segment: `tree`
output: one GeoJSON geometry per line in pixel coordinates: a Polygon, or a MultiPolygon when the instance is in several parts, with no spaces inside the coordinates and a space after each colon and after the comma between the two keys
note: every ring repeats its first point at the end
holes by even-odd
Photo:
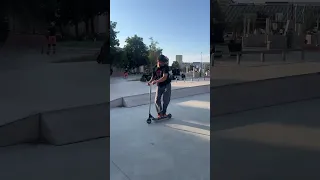
{"type": "Polygon", "coordinates": [[[211,3],[211,8],[212,10],[210,11],[211,13],[210,17],[211,19],[210,27],[212,39],[211,37],[211,44],[222,43],[224,42],[224,31],[226,26],[225,25],[225,18],[220,6],[217,0],[213,0],[211,3]]]}
{"type": "Polygon", "coordinates": [[[79,22],[81,22],[82,21],[84,16],[83,12],[85,8],[85,0],[61,0],[59,3],[59,12],[61,17],[60,20],[61,21],[60,23],[64,25],[71,23],[75,26],[75,33],[78,40],[79,37],[79,27],[78,29],[79,22]]]}
{"type": "Polygon", "coordinates": [[[149,46],[149,53],[148,58],[150,67],[152,67],[156,65],[156,60],[159,55],[162,54],[163,49],[162,49],[157,46],[158,44],[158,42],[153,40],[153,38],[151,37],[149,38],[151,42],[149,46]]]}
{"type": "Polygon", "coordinates": [[[89,33],[89,23],[90,25],[91,33],[93,34],[95,33],[94,18],[99,15],[105,14],[108,11],[109,7],[109,3],[106,3],[105,0],[84,0],[84,3],[83,3],[85,7],[82,9],[84,9],[83,14],[83,21],[85,22],[86,26],[87,36],[89,33]]]}
{"type": "Polygon", "coordinates": [[[180,66],[179,62],[175,61],[172,63],[172,69],[181,69],[180,66]]]}
{"type": "Polygon", "coordinates": [[[115,63],[116,64],[120,64],[122,63],[115,61],[118,60],[119,60],[119,54],[118,56],[119,51],[118,47],[120,44],[118,39],[117,38],[118,31],[116,31],[116,27],[117,23],[115,22],[110,21],[110,36],[101,48],[100,53],[97,59],[98,62],[100,62],[104,64],[106,63],[111,64],[115,63]],[[107,61],[108,59],[108,63],[107,61]]]}
{"type": "Polygon", "coordinates": [[[118,38],[117,40],[117,35],[119,32],[120,31],[116,31],[117,22],[114,22],[110,21],[110,48],[114,48],[119,46],[120,44],[118,38]]]}
{"type": "Polygon", "coordinates": [[[126,42],[126,46],[125,44],[124,49],[126,51],[128,59],[129,63],[128,61],[129,68],[134,68],[138,67],[142,65],[147,65],[148,63],[148,49],[146,45],[144,44],[143,39],[143,38],[136,35],[132,36],[134,37],[128,37],[125,42],[126,42]]]}

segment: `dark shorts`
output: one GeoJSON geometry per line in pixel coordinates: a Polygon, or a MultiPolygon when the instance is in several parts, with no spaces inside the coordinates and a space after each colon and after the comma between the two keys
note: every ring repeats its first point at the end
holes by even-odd
{"type": "Polygon", "coordinates": [[[49,36],[48,39],[48,44],[53,45],[57,44],[56,43],[56,36],[49,36]]]}

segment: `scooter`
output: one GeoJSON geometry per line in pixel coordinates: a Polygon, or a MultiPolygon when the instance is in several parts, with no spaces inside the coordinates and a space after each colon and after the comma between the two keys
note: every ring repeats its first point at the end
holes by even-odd
{"type": "Polygon", "coordinates": [[[172,118],[172,116],[173,115],[169,114],[165,117],[159,118],[157,118],[151,115],[151,105],[152,101],[151,103],[152,97],[151,99],[152,93],[152,89],[151,85],[148,86],[150,87],[149,94],[149,116],[146,122],[149,124],[151,124],[152,121],[156,121],[155,122],[163,120],[167,120],[172,118]]]}

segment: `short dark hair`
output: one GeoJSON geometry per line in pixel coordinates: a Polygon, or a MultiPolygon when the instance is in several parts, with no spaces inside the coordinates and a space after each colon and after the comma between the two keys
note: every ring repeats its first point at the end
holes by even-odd
{"type": "Polygon", "coordinates": [[[159,55],[157,59],[161,62],[167,63],[168,61],[169,63],[169,60],[166,56],[162,55],[159,55]]]}

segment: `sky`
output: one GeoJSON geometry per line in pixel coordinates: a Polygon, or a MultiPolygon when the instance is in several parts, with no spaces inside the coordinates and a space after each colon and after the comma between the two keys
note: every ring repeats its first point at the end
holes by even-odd
{"type": "Polygon", "coordinates": [[[170,64],[175,60],[175,55],[183,55],[183,62],[200,62],[202,53],[202,62],[210,62],[210,0],[202,0],[198,1],[194,0],[110,0],[110,20],[118,23],[116,30],[119,31],[118,38],[120,41],[120,47],[125,46],[125,38],[137,35],[143,38],[145,44],[147,45],[151,44],[149,38],[151,37],[160,44],[157,45],[163,49],[163,54],[167,56],[170,60],[170,64]]]}

